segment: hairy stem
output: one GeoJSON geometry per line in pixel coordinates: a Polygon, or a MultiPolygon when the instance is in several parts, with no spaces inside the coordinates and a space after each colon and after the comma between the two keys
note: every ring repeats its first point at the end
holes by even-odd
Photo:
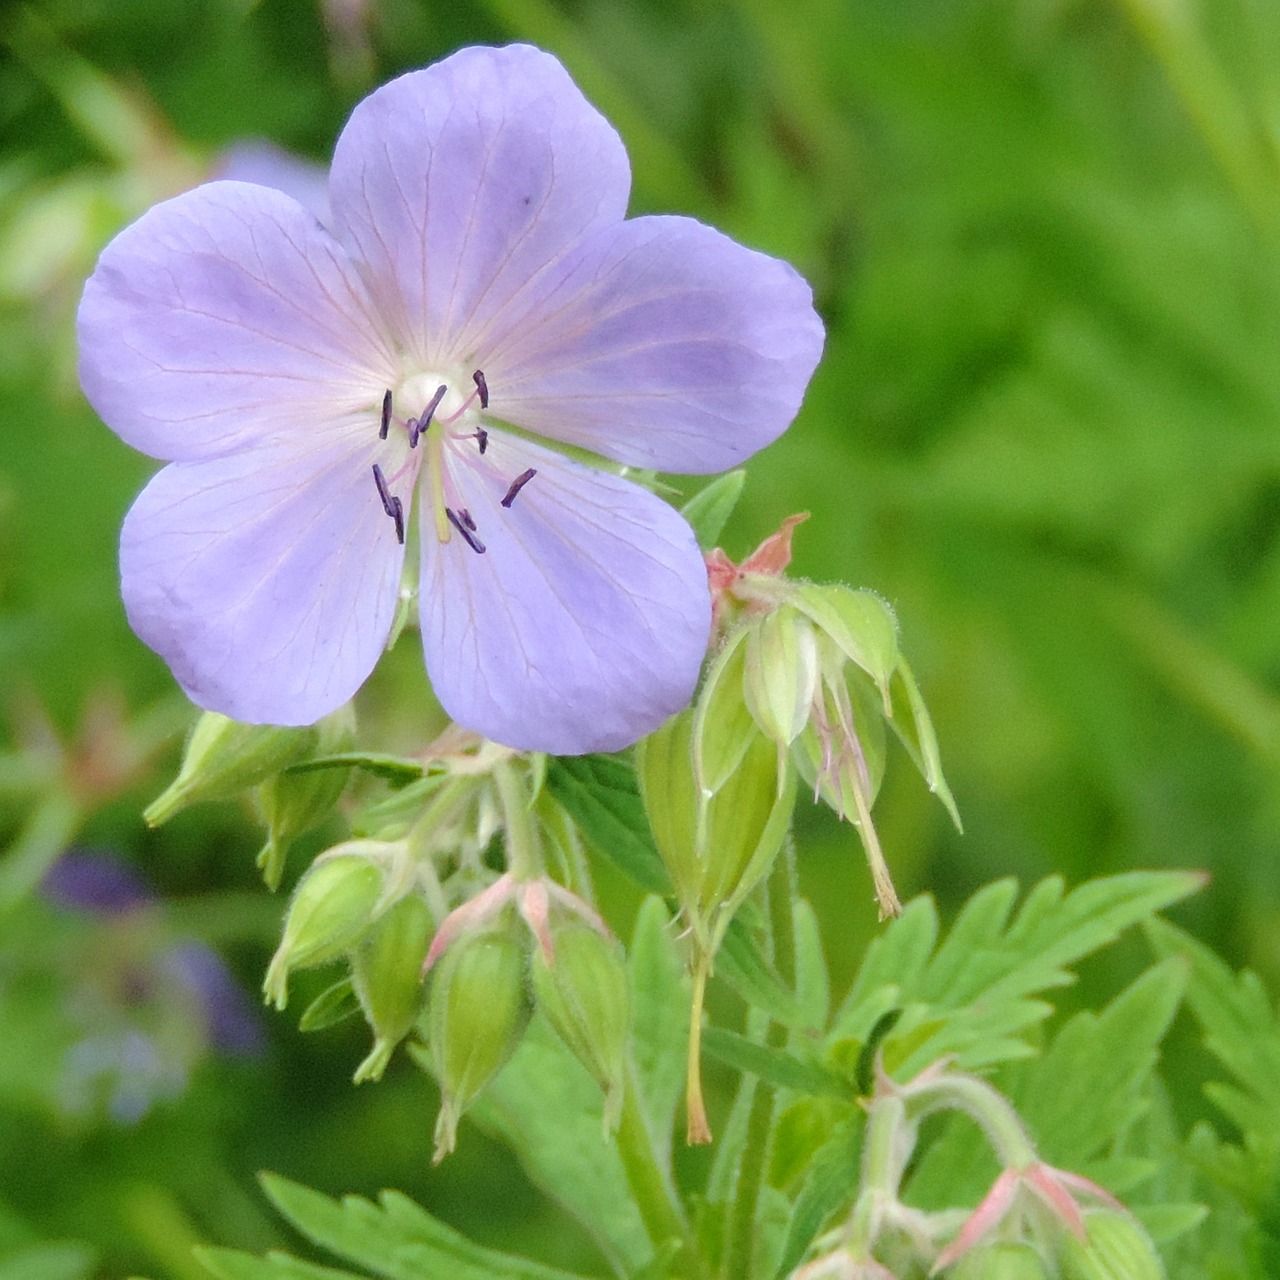
{"type": "MultiPolygon", "coordinates": [[[[776,1121],[776,1093],[768,1083],[756,1080],[747,1123],[747,1130],[738,1170],[733,1201],[728,1215],[722,1273],[729,1280],[742,1280],[751,1275],[759,1209],[759,1200],[776,1121]]],[[[767,881],[769,952],[780,977],[788,988],[795,987],[795,963],[794,903],[796,890],[794,848],[789,838],[767,881]]],[[[769,1022],[763,1040],[769,1047],[784,1048],[788,1037],[787,1029],[778,1022],[769,1022]]]]}

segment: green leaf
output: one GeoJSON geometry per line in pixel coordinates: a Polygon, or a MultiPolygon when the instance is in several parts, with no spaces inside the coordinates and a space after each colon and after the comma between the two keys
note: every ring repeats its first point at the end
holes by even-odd
{"type": "Polygon", "coordinates": [[[960,1065],[972,1069],[1029,1053],[1023,1033],[1048,1016],[1052,1007],[1030,997],[1072,981],[1069,965],[1115,940],[1123,930],[1197,890],[1203,882],[1198,873],[1138,872],[1088,882],[1066,895],[1060,878],[1047,878],[1028,895],[1020,912],[1010,919],[1017,892],[1013,881],[1000,881],[981,890],[967,903],[943,943],[928,957],[937,918],[931,904],[911,903],[900,919],[890,922],[868,952],[862,970],[832,1027],[831,1041],[865,1040],[877,1018],[896,1005],[905,1011],[883,1046],[895,1075],[909,1076],[945,1052],[957,1055],[960,1065]]]}
{"type": "Polygon", "coordinates": [[[1189,964],[1175,956],[1143,974],[1100,1013],[1080,1012],[1068,1020],[1024,1079],[1013,1100],[1035,1136],[1042,1155],[1055,1166],[1081,1169],[1137,1120],[1149,1106],[1149,1085],[1157,1062],[1158,1048],[1179,1006],[1188,981],[1189,964]]]}
{"type": "Polygon", "coordinates": [[[304,1032],[318,1031],[336,1024],[360,1012],[360,1005],[352,984],[350,976],[346,974],[311,1001],[299,1019],[299,1029],[304,1032]]]}
{"type": "Polygon", "coordinates": [[[793,1208],[791,1222],[782,1250],[777,1273],[779,1280],[797,1265],[812,1242],[830,1219],[851,1202],[858,1180],[863,1122],[861,1115],[855,1115],[837,1125],[830,1138],[813,1157],[808,1176],[793,1208]]]}
{"type": "Polygon", "coordinates": [[[234,1250],[215,1248],[199,1248],[194,1251],[195,1256],[218,1280],[367,1280],[367,1277],[306,1262],[278,1252],[273,1252],[262,1258],[234,1250]]]}
{"type": "MultiPolygon", "coordinates": [[[[356,1196],[345,1196],[340,1202],[273,1174],[261,1175],[264,1190],[281,1214],[313,1243],[387,1280],[436,1280],[445,1275],[451,1280],[577,1280],[572,1274],[476,1245],[396,1191],[383,1191],[377,1204],[356,1196]]],[[[318,1269],[283,1273],[287,1275],[345,1277],[347,1273],[318,1269]]],[[[227,1272],[229,1280],[251,1280],[277,1273],[246,1271],[238,1274],[227,1272]]],[[[277,1265],[278,1254],[268,1260],[277,1265]]]]}
{"type": "Polygon", "coordinates": [[[653,841],[635,774],[630,762],[617,755],[594,755],[549,759],[545,784],[547,791],[568,812],[591,844],[638,884],[654,893],[669,895],[673,888],[653,841]]]}
{"type": "Polygon", "coordinates": [[[661,1157],[669,1164],[675,1116],[685,1087],[686,1054],[691,1005],[691,993],[686,968],[674,942],[667,908],[659,898],[649,897],[640,907],[628,953],[632,1009],[632,1056],[641,1097],[661,1157]]]}
{"type": "Polygon", "coordinates": [[[508,1144],[516,1153],[531,1181],[580,1222],[615,1269],[626,1275],[648,1264],[653,1252],[615,1146],[602,1139],[602,1096],[599,1088],[539,1016],[535,1017],[522,1045],[468,1114],[482,1127],[508,1144]]]}
{"type": "Polygon", "coordinates": [[[386,781],[394,788],[405,786],[424,777],[427,771],[421,761],[384,753],[353,751],[317,757],[291,766],[283,772],[290,773],[302,773],[325,769],[346,768],[358,768],[386,781]]]}
{"type": "Polygon", "coordinates": [[[86,1280],[95,1269],[97,1258],[94,1250],[86,1244],[70,1241],[32,1243],[0,1257],[0,1274],[7,1280],[86,1280]]]}
{"type": "Polygon", "coordinates": [[[703,1031],[703,1051],[742,1072],[752,1074],[778,1087],[809,1095],[828,1096],[851,1101],[853,1089],[847,1080],[815,1063],[807,1061],[788,1051],[757,1043],[734,1032],[710,1026],[703,1031]]]}
{"type": "Polygon", "coordinates": [[[729,923],[716,959],[716,976],[724,981],[747,1003],[766,1012],[775,1020],[789,1027],[811,1029],[821,1024],[813,1019],[811,1010],[793,993],[789,991],[769,961],[762,953],[749,927],[738,916],[729,923]]]}
{"type": "Polygon", "coordinates": [[[1150,921],[1144,929],[1157,956],[1181,956],[1192,966],[1186,1000],[1203,1032],[1207,1048],[1230,1073],[1239,1086],[1207,1085],[1206,1092],[1247,1137],[1246,1147],[1280,1149],[1280,1025],[1266,991],[1255,974],[1246,971],[1236,974],[1212,951],[1167,921],[1150,921]]]}
{"type": "Polygon", "coordinates": [[[706,551],[714,546],[738,502],[745,484],[746,472],[743,468],[723,474],[710,482],[688,500],[681,509],[681,513],[692,528],[700,547],[706,551]]]}

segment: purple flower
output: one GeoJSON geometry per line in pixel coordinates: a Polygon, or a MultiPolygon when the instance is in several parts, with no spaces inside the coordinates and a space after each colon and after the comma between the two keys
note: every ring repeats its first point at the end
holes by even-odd
{"type": "Polygon", "coordinates": [[[122,589],[131,623],[197,703],[245,722],[309,724],[350,698],[373,668],[393,626],[415,494],[421,555],[419,610],[428,671],[441,704],[459,723],[515,748],[570,753],[621,748],[653,728],[690,698],[708,639],[711,612],[704,564],[688,525],[650,491],[538,444],[539,436],[637,468],[705,474],[733,466],[777,437],[794,417],[824,340],[806,283],[791,269],[685,217],[624,218],[630,175],[621,141],[552,57],[528,47],[471,48],[383,87],[358,106],[338,141],[329,181],[330,231],[283,193],[242,182],[213,182],[152,209],[108,246],[86,288],[79,318],[82,387],[103,418],[128,443],[167,462],[127,515],[122,538],[122,589]]]}

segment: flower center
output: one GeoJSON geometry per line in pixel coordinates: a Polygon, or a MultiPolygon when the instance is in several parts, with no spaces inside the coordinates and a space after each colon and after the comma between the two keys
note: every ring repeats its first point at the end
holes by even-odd
{"type": "MultiPolygon", "coordinates": [[[[401,467],[388,479],[377,463],[372,468],[378,495],[386,514],[394,521],[398,541],[403,544],[405,528],[404,503],[390,488],[410,472],[415,483],[425,455],[431,505],[437,539],[446,544],[455,530],[475,553],[484,554],[487,548],[477,535],[477,527],[468,509],[455,500],[451,505],[446,496],[445,444],[473,440],[480,456],[486,453],[490,434],[481,423],[481,414],[488,408],[489,394],[485,375],[477,368],[470,377],[474,387],[467,389],[462,379],[428,372],[414,374],[404,380],[397,390],[386,389],[381,406],[379,437],[385,441],[393,429],[406,431],[410,454],[401,467]],[[422,405],[417,417],[402,418],[396,415],[396,405],[422,405]],[[413,453],[422,442],[425,454],[413,453]]],[[[517,494],[537,473],[532,467],[512,481],[500,504],[509,510],[517,494]]]]}

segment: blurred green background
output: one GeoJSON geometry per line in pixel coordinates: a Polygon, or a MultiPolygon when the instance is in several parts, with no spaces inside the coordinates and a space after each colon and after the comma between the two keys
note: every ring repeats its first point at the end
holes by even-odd
{"type": "MultiPolygon", "coordinates": [[[[353,103],[377,83],[468,43],[528,39],[557,53],[627,141],[635,175],[633,210],[687,212],[794,263],[812,281],[828,330],[827,354],[793,430],[751,464],[746,496],[723,540],[736,559],[796,510],[813,513],[796,540],[798,573],[873,587],[892,602],[935,719],[966,833],[954,834],[909,767],[891,768],[876,814],[902,896],[931,891],[949,908],[990,878],[1083,877],[1137,866],[1203,866],[1213,882],[1181,918],[1228,957],[1280,986],[1280,5],[1266,0],[333,0],[12,0],[0,7],[0,847],[0,1072],[0,1254],[67,1240],[47,1276],[200,1276],[186,1249],[199,1238],[258,1249],[282,1242],[250,1179],[265,1166],[333,1192],[399,1186],[478,1238],[589,1268],[592,1254],[477,1133],[438,1171],[427,1167],[435,1100],[424,1078],[402,1065],[380,1086],[351,1090],[347,1076],[365,1047],[358,1028],[301,1038],[291,1014],[258,1019],[263,1048],[237,1061],[207,1044],[169,1049],[179,1083],[122,1122],[106,1100],[69,1099],[64,1072],[88,1019],[171,1018],[163,989],[84,998],[85,973],[126,966],[108,922],[30,897],[51,852],[72,844],[108,851],[137,869],[159,895],[150,965],[181,938],[216,945],[252,993],[274,941],[280,907],[256,887],[257,831],[234,806],[209,807],[148,833],[137,815],[171,771],[186,713],[163,667],[128,632],[115,587],[116,538],[124,511],[153,466],[116,441],[78,397],[72,324],[80,285],[108,237],[149,204],[212,173],[229,144],[258,137],[322,162],[353,103]]],[[[834,973],[846,977],[875,925],[867,876],[853,834],[814,810],[800,820],[804,886],[822,910],[834,973]]]]}

